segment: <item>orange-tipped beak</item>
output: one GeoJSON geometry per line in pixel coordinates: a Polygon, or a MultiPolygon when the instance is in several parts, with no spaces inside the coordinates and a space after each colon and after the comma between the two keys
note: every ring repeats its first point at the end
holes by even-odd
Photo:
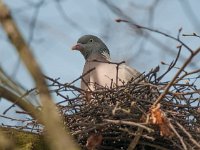
{"type": "Polygon", "coordinates": [[[83,45],[80,43],[78,43],[72,47],[72,50],[79,50],[79,51],[84,49],[83,45]]]}

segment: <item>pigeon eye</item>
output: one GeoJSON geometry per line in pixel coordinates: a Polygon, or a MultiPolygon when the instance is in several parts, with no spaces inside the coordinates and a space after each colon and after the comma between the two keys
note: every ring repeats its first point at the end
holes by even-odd
{"type": "Polygon", "coordinates": [[[93,39],[90,39],[89,42],[93,42],[93,39]]]}

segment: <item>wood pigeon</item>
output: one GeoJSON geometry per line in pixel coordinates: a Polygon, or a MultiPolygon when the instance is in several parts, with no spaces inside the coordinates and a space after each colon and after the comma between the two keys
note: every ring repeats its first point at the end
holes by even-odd
{"type": "Polygon", "coordinates": [[[109,50],[105,44],[101,39],[96,36],[92,35],[84,35],[78,39],[77,44],[72,47],[72,50],[77,50],[81,52],[85,59],[85,65],[84,65],[81,83],[81,88],[84,90],[90,90],[94,91],[98,88],[105,87],[112,88],[118,86],[124,85],[125,84],[129,81],[141,75],[137,70],[128,66],[124,64],[119,64],[111,62],[109,50]]]}

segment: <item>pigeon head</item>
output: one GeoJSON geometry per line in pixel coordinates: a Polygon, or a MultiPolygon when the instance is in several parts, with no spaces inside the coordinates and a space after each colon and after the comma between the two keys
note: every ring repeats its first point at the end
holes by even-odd
{"type": "Polygon", "coordinates": [[[72,47],[72,50],[77,50],[81,52],[85,59],[86,61],[90,56],[94,55],[98,56],[102,56],[107,59],[111,58],[110,57],[110,53],[107,47],[102,40],[97,37],[93,35],[85,35],[81,37],[78,40],[76,45],[72,47]]]}

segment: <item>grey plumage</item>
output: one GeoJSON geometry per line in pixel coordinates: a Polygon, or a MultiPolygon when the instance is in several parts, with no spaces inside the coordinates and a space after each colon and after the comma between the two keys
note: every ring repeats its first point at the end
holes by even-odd
{"type": "Polygon", "coordinates": [[[81,88],[85,90],[89,89],[94,90],[99,87],[104,86],[110,87],[112,84],[112,87],[116,86],[116,83],[120,86],[135,78],[139,76],[140,74],[137,70],[128,66],[124,64],[119,65],[118,73],[118,77],[117,74],[117,65],[115,64],[109,63],[111,62],[110,58],[110,54],[109,50],[102,40],[97,37],[93,35],[84,35],[78,40],[76,45],[71,49],[75,50],[79,50],[82,54],[86,60],[83,71],[83,74],[87,73],[83,78],[81,82],[81,88]],[[96,69],[88,73],[87,72],[93,68],[95,68],[96,69]],[[116,78],[117,79],[119,80],[116,82],[116,78]]]}
{"type": "Polygon", "coordinates": [[[84,46],[84,50],[80,51],[86,60],[88,59],[90,55],[97,53],[98,54],[109,54],[105,57],[109,57],[107,59],[110,57],[110,53],[107,47],[102,40],[97,37],[93,35],[86,35],[82,36],[82,37],[78,39],[77,43],[79,43],[83,45],[84,46]]]}

